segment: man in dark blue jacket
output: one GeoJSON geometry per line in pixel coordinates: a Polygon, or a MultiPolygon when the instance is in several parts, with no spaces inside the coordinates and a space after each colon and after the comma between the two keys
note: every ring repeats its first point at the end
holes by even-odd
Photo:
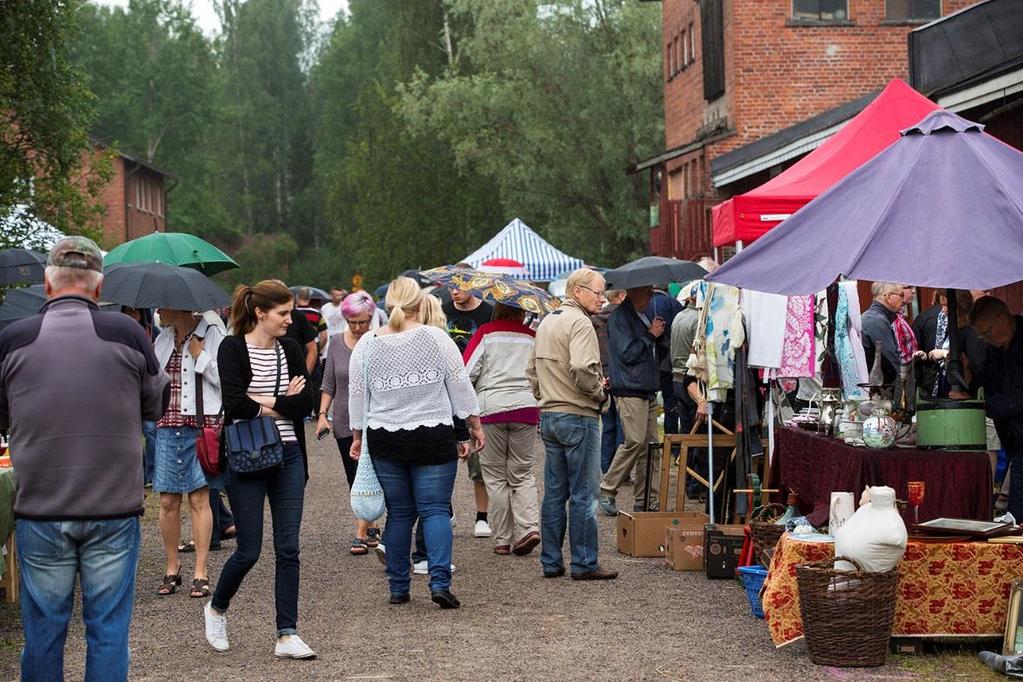
{"type": "Polygon", "coordinates": [[[633,473],[634,487],[634,510],[642,510],[645,488],[650,484],[650,511],[658,508],[658,487],[660,475],[660,458],[652,462],[650,477],[648,482],[646,458],[648,443],[657,441],[656,405],[655,396],[660,386],[656,346],[665,329],[665,320],[660,317],[649,318],[644,311],[652,296],[652,286],[627,289],[627,297],[612,313],[608,326],[610,373],[610,391],[617,403],[624,433],[624,439],[601,482],[600,507],[605,514],[613,516],[617,514],[616,495],[623,482],[633,473]]]}
{"type": "MultiPolygon", "coordinates": [[[[978,336],[989,343],[986,362],[974,378],[974,385],[984,387],[987,415],[992,418],[1002,446],[1008,455],[1010,484],[1008,509],[1018,521],[1023,519],[1023,317],[1012,315],[1004,302],[992,296],[984,296],[976,301],[970,315],[970,322],[978,336]]],[[[951,397],[963,397],[954,393],[951,397]]]]}

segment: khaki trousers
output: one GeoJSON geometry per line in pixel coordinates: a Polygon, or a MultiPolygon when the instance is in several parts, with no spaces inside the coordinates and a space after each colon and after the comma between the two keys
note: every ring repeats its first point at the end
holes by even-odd
{"type": "MultiPolygon", "coordinates": [[[[642,509],[646,479],[648,443],[657,442],[656,402],[645,398],[627,397],[615,397],[623,429],[624,441],[617,451],[608,470],[601,481],[601,494],[614,497],[631,472],[634,482],[634,509],[642,509]]],[[[651,466],[650,511],[658,509],[658,491],[660,479],[660,457],[654,457],[651,466]]]]}
{"type": "Polygon", "coordinates": [[[483,429],[487,441],[479,457],[484,482],[489,498],[489,520],[495,545],[513,545],[530,532],[538,531],[539,519],[538,495],[533,470],[533,466],[537,443],[537,429],[535,425],[512,423],[484,424],[483,429]]]}

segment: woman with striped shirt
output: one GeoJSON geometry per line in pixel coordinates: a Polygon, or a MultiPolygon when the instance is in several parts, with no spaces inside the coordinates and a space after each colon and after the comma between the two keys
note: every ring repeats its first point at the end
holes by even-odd
{"type": "Polygon", "coordinates": [[[219,652],[229,649],[225,612],[245,576],[261,556],[264,500],[269,500],[273,529],[275,559],[276,657],[310,658],[316,655],[297,634],[299,571],[299,535],[308,469],[305,451],[303,421],[314,405],[311,391],[306,384],[307,376],[303,349],[293,340],[283,337],[291,323],[292,293],[278,280],[265,280],[254,286],[239,286],[234,294],[230,326],[234,334],[224,339],[219,349],[218,360],[226,423],[268,416],[273,417],[285,446],[282,464],[265,471],[242,475],[228,469],[230,502],[235,517],[237,549],[225,563],[211,601],[204,608],[207,641],[219,652]]]}

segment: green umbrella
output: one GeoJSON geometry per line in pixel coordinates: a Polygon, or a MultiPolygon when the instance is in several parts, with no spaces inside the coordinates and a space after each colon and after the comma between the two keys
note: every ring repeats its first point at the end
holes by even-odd
{"type": "Polygon", "coordinates": [[[186,233],[173,233],[155,232],[149,235],[120,244],[109,252],[104,259],[104,265],[124,263],[162,263],[196,268],[208,276],[231,269],[240,267],[233,259],[215,246],[194,235],[186,233]]]}

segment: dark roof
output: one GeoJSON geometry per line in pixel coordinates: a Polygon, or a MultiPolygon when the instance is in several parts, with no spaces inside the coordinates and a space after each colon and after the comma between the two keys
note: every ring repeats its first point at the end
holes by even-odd
{"type": "Polygon", "coordinates": [[[1023,66],[1023,14],[1020,10],[1019,0],[987,0],[954,13],[914,30],[909,34],[910,82],[913,87],[932,98],[960,90],[1023,66]]]}
{"type": "Polygon", "coordinates": [[[665,162],[701,148],[711,143],[734,134],[734,130],[718,128],[705,134],[690,142],[667,150],[655,156],[630,164],[626,170],[626,174],[632,174],[665,162]]]}
{"type": "Polygon", "coordinates": [[[118,156],[132,163],[145,168],[160,175],[177,180],[179,178],[173,173],[165,170],[134,155],[128,153],[119,148],[112,142],[96,135],[90,135],[91,142],[96,145],[105,149],[114,149],[118,156]]]}
{"type": "Polygon", "coordinates": [[[711,172],[716,175],[778,150],[805,137],[832,127],[855,116],[877,97],[880,91],[876,91],[824,112],[720,156],[711,161],[711,172]]]}

